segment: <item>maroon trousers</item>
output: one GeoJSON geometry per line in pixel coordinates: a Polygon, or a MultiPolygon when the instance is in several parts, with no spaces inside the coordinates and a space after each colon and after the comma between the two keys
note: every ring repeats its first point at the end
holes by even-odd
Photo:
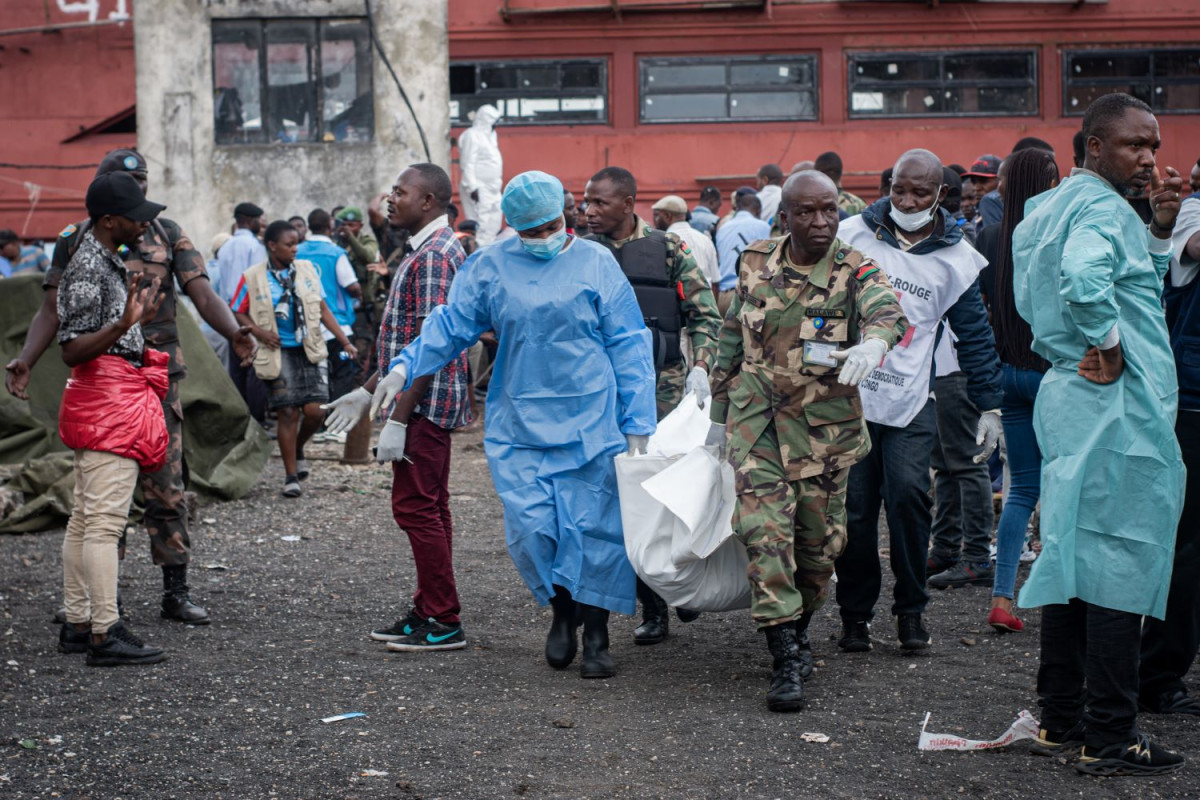
{"type": "Polygon", "coordinates": [[[448,483],[450,470],[451,434],[423,417],[413,415],[408,422],[405,454],[412,461],[393,461],[392,511],[395,521],[407,534],[412,548],[417,578],[417,587],[412,599],[416,612],[425,618],[431,617],[444,624],[458,624],[460,608],[452,564],[452,528],[448,483]]]}

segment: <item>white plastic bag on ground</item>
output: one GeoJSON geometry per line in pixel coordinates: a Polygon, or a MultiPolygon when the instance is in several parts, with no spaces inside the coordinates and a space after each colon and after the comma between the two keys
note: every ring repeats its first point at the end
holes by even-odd
{"type": "Polygon", "coordinates": [[[1026,710],[1022,710],[1007,731],[998,738],[991,740],[975,740],[951,734],[942,734],[927,732],[927,726],[931,716],[930,712],[926,713],[922,726],[918,745],[918,749],[924,751],[976,751],[1002,748],[1020,740],[1037,738],[1040,732],[1038,721],[1026,710]]]}
{"type": "Polygon", "coordinates": [[[750,590],[746,575],[748,561],[743,544],[733,535],[731,524],[734,504],[733,469],[719,457],[716,446],[705,446],[713,428],[704,410],[689,396],[661,422],[646,455],[617,457],[616,467],[626,550],[636,574],[671,605],[697,611],[722,611],[749,608],[750,590]]]}

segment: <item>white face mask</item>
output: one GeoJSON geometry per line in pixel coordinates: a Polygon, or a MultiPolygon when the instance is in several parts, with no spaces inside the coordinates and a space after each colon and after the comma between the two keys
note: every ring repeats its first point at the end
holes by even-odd
{"type": "MultiPolygon", "coordinates": [[[[907,213],[898,209],[894,203],[890,203],[889,216],[898,227],[907,232],[914,232],[925,226],[934,219],[940,204],[936,200],[927,210],[907,213]]],[[[942,187],[938,188],[939,195],[942,187]]]]}

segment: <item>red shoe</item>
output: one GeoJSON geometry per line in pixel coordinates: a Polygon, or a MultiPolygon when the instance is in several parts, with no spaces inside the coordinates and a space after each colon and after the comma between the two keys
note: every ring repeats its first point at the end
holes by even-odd
{"type": "Polygon", "coordinates": [[[1011,613],[1000,607],[993,607],[988,616],[988,624],[998,632],[1002,633],[1011,632],[1019,632],[1023,630],[1024,626],[1020,619],[1011,613]]]}

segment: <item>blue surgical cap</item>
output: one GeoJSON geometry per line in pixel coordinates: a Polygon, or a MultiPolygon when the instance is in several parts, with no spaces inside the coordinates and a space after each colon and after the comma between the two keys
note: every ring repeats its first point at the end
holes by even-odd
{"type": "Polygon", "coordinates": [[[503,213],[509,225],[518,231],[523,231],[538,227],[563,215],[564,207],[564,194],[561,182],[553,176],[540,171],[529,171],[520,174],[513,178],[504,189],[501,202],[503,213]]]}

